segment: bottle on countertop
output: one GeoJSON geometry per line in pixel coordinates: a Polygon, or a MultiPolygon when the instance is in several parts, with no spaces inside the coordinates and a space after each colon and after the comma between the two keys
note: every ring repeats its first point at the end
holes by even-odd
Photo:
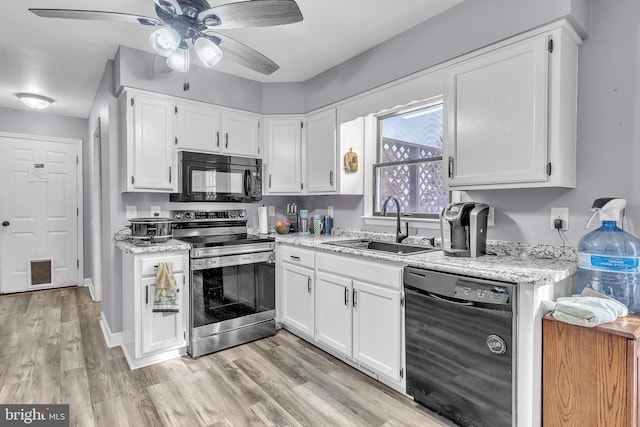
{"type": "Polygon", "coordinates": [[[627,306],[629,313],[640,312],[640,240],[634,236],[617,227],[617,221],[622,219],[622,213],[626,205],[626,200],[618,198],[601,198],[594,201],[591,209],[593,213],[585,228],[589,227],[591,221],[598,213],[602,223],[601,227],[583,236],[578,245],[578,293],[582,293],[583,288],[588,287],[607,295],[623,303],[627,306]]]}

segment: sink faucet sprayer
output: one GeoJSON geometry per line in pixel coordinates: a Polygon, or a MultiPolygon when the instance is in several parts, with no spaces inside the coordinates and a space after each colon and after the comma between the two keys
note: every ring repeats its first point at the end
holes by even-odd
{"type": "Polygon", "coordinates": [[[390,200],[393,200],[396,206],[396,221],[397,225],[396,236],[396,243],[401,243],[404,239],[408,237],[408,223],[406,223],[406,234],[401,233],[400,214],[400,203],[398,199],[395,195],[392,195],[387,198],[384,203],[382,209],[382,215],[387,215],[387,205],[390,200]]]}

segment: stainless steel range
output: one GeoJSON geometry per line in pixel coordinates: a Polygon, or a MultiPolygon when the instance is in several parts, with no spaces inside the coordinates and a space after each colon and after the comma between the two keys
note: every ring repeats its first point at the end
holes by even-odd
{"type": "Polygon", "coordinates": [[[275,238],[247,234],[246,209],[209,211],[172,211],[173,225],[173,237],[191,244],[190,258],[191,276],[190,309],[190,335],[188,352],[193,358],[275,334],[275,238]]]}

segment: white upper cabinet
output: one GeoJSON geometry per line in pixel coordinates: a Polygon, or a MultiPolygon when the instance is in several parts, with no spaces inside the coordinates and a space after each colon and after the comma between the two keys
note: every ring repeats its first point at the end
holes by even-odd
{"type": "Polygon", "coordinates": [[[177,192],[173,121],[174,109],[173,103],[166,99],[129,92],[122,94],[120,102],[121,176],[121,188],[123,192],[177,192]]]}
{"type": "Polygon", "coordinates": [[[202,152],[210,152],[219,153],[221,150],[221,128],[220,123],[221,113],[220,109],[202,104],[177,103],[175,107],[176,131],[176,140],[177,148],[183,150],[202,152]]]}
{"type": "Polygon", "coordinates": [[[289,193],[300,193],[302,189],[302,127],[303,123],[302,118],[265,118],[265,136],[266,160],[263,164],[265,176],[264,182],[266,183],[264,190],[266,194],[289,193]]]}
{"type": "Polygon", "coordinates": [[[463,60],[447,67],[445,73],[445,157],[447,174],[445,181],[449,188],[458,190],[471,189],[542,187],[575,187],[576,155],[577,49],[580,39],[568,23],[554,25],[466,56],[463,60]]]}
{"type": "Polygon", "coordinates": [[[306,185],[306,192],[311,193],[335,193],[337,189],[337,184],[336,167],[337,163],[336,132],[336,112],[335,107],[327,110],[307,116],[306,120],[305,145],[306,185]]]}
{"type": "Polygon", "coordinates": [[[198,152],[227,154],[248,157],[260,157],[260,117],[255,114],[231,111],[202,103],[180,102],[175,105],[176,125],[176,143],[178,149],[198,152]]]}
{"type": "Polygon", "coordinates": [[[246,113],[240,113],[224,111],[222,114],[222,125],[223,131],[221,135],[221,140],[220,145],[223,152],[229,154],[251,157],[260,157],[260,121],[259,116],[246,113]]]}

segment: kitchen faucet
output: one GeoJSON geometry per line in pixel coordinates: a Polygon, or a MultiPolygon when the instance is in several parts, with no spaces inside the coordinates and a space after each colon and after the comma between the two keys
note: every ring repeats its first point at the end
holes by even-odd
{"type": "Polygon", "coordinates": [[[408,223],[406,223],[407,233],[405,234],[401,233],[400,214],[400,203],[398,199],[395,195],[392,195],[387,198],[384,203],[382,209],[382,215],[387,215],[387,205],[390,200],[393,200],[396,206],[396,220],[397,224],[396,237],[396,243],[401,243],[404,239],[408,237],[408,223]]]}

